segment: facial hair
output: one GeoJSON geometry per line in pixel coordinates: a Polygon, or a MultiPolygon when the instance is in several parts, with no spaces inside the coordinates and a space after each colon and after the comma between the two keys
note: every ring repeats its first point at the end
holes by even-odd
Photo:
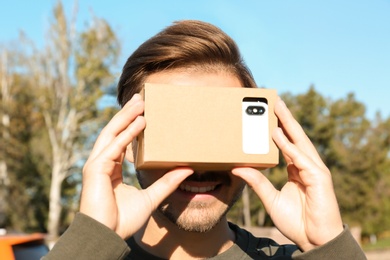
{"type": "MultiPolygon", "coordinates": [[[[178,228],[190,232],[196,232],[203,233],[211,230],[223,219],[231,208],[240,197],[245,185],[243,182],[242,185],[238,185],[235,189],[229,192],[229,196],[212,207],[206,203],[199,201],[190,201],[185,207],[179,208],[171,201],[169,197],[160,204],[157,210],[157,214],[161,215],[168,219],[172,223],[176,224],[178,228]]],[[[205,172],[200,174],[195,172],[195,173],[187,177],[186,181],[200,182],[217,181],[226,188],[231,188],[232,181],[227,172],[205,172]]],[[[137,173],[138,179],[142,188],[144,188],[142,177],[137,173]]]]}

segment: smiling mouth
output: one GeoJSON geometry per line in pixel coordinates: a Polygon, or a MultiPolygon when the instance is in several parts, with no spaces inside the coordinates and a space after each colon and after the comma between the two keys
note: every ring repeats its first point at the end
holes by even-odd
{"type": "Polygon", "coordinates": [[[181,184],[179,188],[183,191],[195,193],[204,193],[212,191],[216,189],[217,185],[208,186],[198,187],[188,185],[184,184],[181,184]]]}

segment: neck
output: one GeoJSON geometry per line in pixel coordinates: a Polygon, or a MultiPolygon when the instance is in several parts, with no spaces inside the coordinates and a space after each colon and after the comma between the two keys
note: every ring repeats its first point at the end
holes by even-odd
{"type": "Polygon", "coordinates": [[[210,231],[203,233],[185,231],[179,228],[159,213],[155,212],[151,217],[144,227],[134,235],[135,240],[139,246],[148,252],[159,257],[167,259],[191,259],[208,258],[219,254],[227,250],[234,244],[235,236],[233,232],[229,227],[226,217],[225,217],[210,231]]]}

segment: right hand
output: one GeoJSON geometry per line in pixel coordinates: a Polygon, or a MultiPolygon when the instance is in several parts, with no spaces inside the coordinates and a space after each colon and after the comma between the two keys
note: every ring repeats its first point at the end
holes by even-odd
{"type": "Polygon", "coordinates": [[[83,183],[80,206],[80,212],[92,218],[105,225],[114,231],[120,236],[125,239],[131,236],[140,229],[149,218],[152,213],[164,199],[174,191],[186,177],[194,172],[190,169],[176,169],[167,173],[146,189],[140,190],[134,187],[127,185],[122,182],[122,165],[125,154],[127,148],[138,134],[145,128],[146,124],[145,120],[142,114],[144,110],[144,103],[141,98],[137,93],[111,120],[105,127],[100,134],[88,159],[83,169],[83,183]]]}
{"type": "Polygon", "coordinates": [[[269,180],[260,171],[250,168],[235,168],[231,173],[244,179],[253,189],[259,197],[275,225],[285,236],[298,245],[301,250],[307,251],[331,241],[343,231],[343,225],[334,189],[330,171],[322,160],[315,147],[306,134],[301,126],[295,119],[283,101],[279,99],[275,104],[275,113],[278,118],[281,127],[274,130],[272,137],[282,153],[287,165],[288,180],[281,190],[277,190],[269,180]]]}

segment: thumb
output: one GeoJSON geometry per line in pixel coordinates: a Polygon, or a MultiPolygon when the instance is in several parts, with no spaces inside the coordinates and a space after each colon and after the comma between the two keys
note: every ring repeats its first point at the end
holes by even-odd
{"type": "Polygon", "coordinates": [[[168,172],[150,186],[145,190],[150,200],[151,204],[152,210],[154,210],[161,204],[163,200],[176,190],[183,181],[190,175],[194,172],[191,168],[179,168],[168,172]]]}
{"type": "Polygon", "coordinates": [[[259,171],[255,169],[247,167],[239,167],[232,170],[232,174],[241,178],[252,188],[259,197],[263,204],[267,212],[270,212],[273,203],[278,193],[278,192],[270,181],[259,171]]]}

